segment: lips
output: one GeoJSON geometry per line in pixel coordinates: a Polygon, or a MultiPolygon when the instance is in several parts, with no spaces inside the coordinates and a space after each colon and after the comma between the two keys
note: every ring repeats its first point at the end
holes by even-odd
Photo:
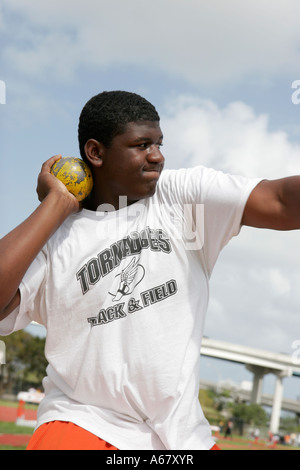
{"type": "Polygon", "coordinates": [[[159,170],[145,170],[143,173],[144,182],[145,181],[152,182],[156,182],[155,183],[159,180],[161,173],[161,171],[159,170]]]}
{"type": "Polygon", "coordinates": [[[160,174],[163,168],[163,166],[159,164],[154,166],[154,165],[150,167],[150,166],[143,169],[144,174],[145,173],[149,173],[161,175],[160,174]]]}

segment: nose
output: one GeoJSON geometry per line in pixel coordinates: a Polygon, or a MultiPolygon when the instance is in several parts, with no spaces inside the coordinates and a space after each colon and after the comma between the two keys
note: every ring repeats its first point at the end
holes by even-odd
{"type": "Polygon", "coordinates": [[[147,157],[148,162],[163,164],[165,160],[163,154],[162,154],[160,149],[160,145],[156,145],[154,144],[150,146],[149,146],[148,150],[147,157]]]}

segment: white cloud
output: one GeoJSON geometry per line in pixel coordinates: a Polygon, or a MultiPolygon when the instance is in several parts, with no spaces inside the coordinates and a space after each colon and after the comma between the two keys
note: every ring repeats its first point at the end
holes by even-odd
{"type": "MultiPolygon", "coordinates": [[[[259,246],[262,235],[258,230],[247,243],[243,238],[234,240],[224,251],[215,269],[211,282],[211,298],[205,328],[205,334],[213,338],[279,352],[290,353],[292,341],[299,337],[299,277],[292,265],[285,262],[281,263],[274,255],[273,263],[268,261],[270,249],[268,241],[273,237],[281,239],[281,243],[285,244],[282,236],[274,233],[266,237],[263,252],[260,251],[259,246]],[[244,255],[248,246],[253,253],[252,263],[248,262],[248,257],[244,255]],[[235,262],[238,257],[240,262],[235,262]]],[[[296,256],[295,264],[299,265],[299,256],[296,256]]],[[[287,252],[291,249],[287,247],[287,252]]]]}
{"type": "Polygon", "coordinates": [[[291,288],[291,284],[289,280],[282,274],[279,268],[273,268],[269,270],[269,277],[272,289],[272,290],[277,296],[281,296],[290,292],[291,288]]]}
{"type": "Polygon", "coordinates": [[[216,266],[211,281],[211,300],[208,313],[205,332],[210,337],[275,351],[290,353],[292,342],[299,337],[299,316],[300,306],[299,283],[300,279],[299,268],[300,263],[299,242],[299,231],[285,232],[252,229],[244,227],[239,236],[232,240],[222,253],[216,266]]]}
{"type": "Polygon", "coordinates": [[[191,96],[180,96],[174,102],[167,105],[165,113],[162,117],[162,126],[165,136],[167,161],[171,167],[186,166],[194,166],[198,164],[217,168],[230,173],[241,174],[251,177],[258,177],[277,178],[300,172],[300,145],[290,142],[287,134],[280,130],[271,132],[268,128],[268,115],[256,115],[249,105],[242,102],[231,103],[224,108],[220,108],[216,103],[191,96]]]}
{"type": "Polygon", "coordinates": [[[74,67],[77,62],[77,52],[71,37],[63,32],[56,32],[46,35],[33,34],[27,31],[24,35],[22,43],[28,46],[18,44],[17,46],[12,44],[7,46],[3,52],[3,59],[9,62],[14,62],[19,71],[23,73],[25,76],[38,77],[42,75],[47,76],[52,79],[59,78],[59,80],[69,79],[74,71],[74,67]]]}
{"type": "Polygon", "coordinates": [[[185,79],[197,85],[212,83],[216,86],[222,82],[240,80],[247,74],[266,76],[286,70],[295,71],[299,60],[300,31],[298,25],[300,6],[298,0],[288,0],[270,4],[269,0],[254,2],[250,0],[212,0],[208,2],[196,0],[151,0],[128,0],[124,3],[117,0],[86,0],[82,2],[67,0],[53,0],[47,3],[36,0],[3,0],[6,14],[12,12],[18,16],[20,22],[11,46],[4,50],[5,59],[23,72],[33,75],[47,71],[57,78],[65,75],[67,69],[71,75],[80,67],[89,65],[101,67],[118,63],[135,64],[161,70],[185,79]],[[24,45],[22,38],[30,30],[37,40],[24,45]],[[25,22],[26,28],[20,28],[25,22]],[[61,66],[65,60],[66,67],[61,66]]]}

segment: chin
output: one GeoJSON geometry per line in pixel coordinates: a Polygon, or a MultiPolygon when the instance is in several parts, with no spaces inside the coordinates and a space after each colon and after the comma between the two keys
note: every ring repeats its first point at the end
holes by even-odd
{"type": "Polygon", "coordinates": [[[128,196],[128,199],[137,201],[143,199],[145,199],[151,197],[155,194],[156,191],[157,181],[153,181],[151,184],[147,184],[147,185],[141,188],[141,190],[136,193],[136,195],[131,196],[133,197],[128,196]]]}
{"type": "Polygon", "coordinates": [[[145,195],[141,198],[147,198],[151,197],[155,194],[156,190],[156,183],[157,183],[156,181],[153,185],[152,184],[145,193],[145,195]]]}

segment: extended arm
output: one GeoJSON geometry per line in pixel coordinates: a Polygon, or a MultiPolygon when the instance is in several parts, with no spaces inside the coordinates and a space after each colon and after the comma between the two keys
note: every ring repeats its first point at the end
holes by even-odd
{"type": "Polygon", "coordinates": [[[244,225],[261,228],[265,228],[279,230],[289,230],[300,229],[300,176],[293,176],[275,180],[264,180],[258,184],[251,194],[245,208],[242,223],[244,225]]]}
{"type": "Polygon", "coordinates": [[[48,160],[44,163],[38,179],[38,185],[37,190],[41,203],[33,213],[21,224],[0,240],[0,320],[6,317],[20,302],[19,285],[26,271],[44,245],[50,237],[70,214],[79,210],[79,205],[75,197],[71,195],[60,181],[50,174],[50,169],[53,163],[60,157],[56,156],[48,160]]]}

